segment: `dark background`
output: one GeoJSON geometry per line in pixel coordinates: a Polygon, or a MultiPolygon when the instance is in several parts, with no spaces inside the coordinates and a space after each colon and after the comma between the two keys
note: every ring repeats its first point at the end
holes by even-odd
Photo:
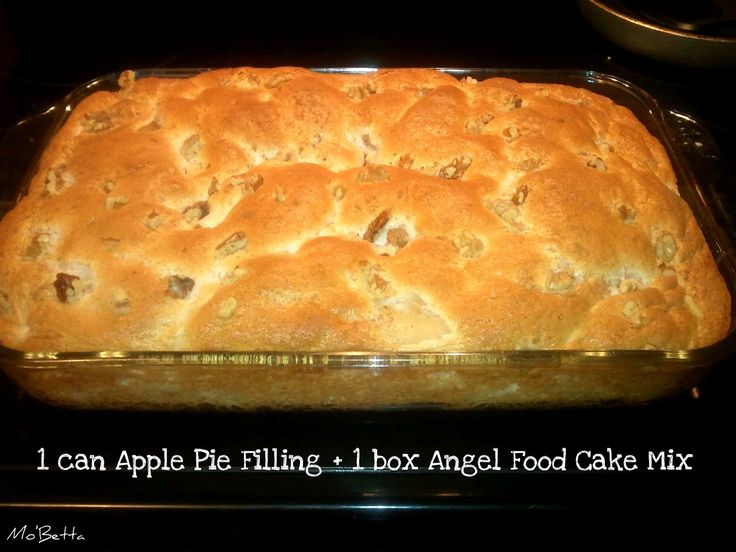
{"type": "MultiPolygon", "coordinates": [[[[0,380],[0,504],[0,549],[8,532],[18,524],[74,525],[86,535],[90,549],[130,548],[152,542],[178,549],[213,549],[216,542],[248,547],[257,533],[274,537],[329,542],[340,528],[353,531],[350,548],[392,548],[386,529],[410,529],[414,538],[504,533],[512,530],[506,520],[523,521],[525,529],[511,533],[520,541],[553,534],[536,534],[527,522],[554,517],[563,538],[577,539],[581,528],[597,526],[599,540],[620,537],[632,526],[647,528],[653,536],[704,539],[722,530],[733,508],[720,506],[733,492],[733,472],[726,448],[732,444],[732,361],[725,361],[702,386],[700,399],[685,397],[641,407],[559,411],[438,413],[430,412],[288,414],[72,412],[38,405],[4,379],[0,380]],[[352,449],[377,447],[393,453],[439,449],[457,452],[486,452],[493,447],[559,454],[559,448],[604,450],[609,447],[644,458],[648,449],[671,448],[696,455],[693,472],[617,474],[497,474],[474,477],[329,474],[312,480],[302,475],[276,476],[179,474],[138,482],[110,473],[61,474],[35,471],[37,448],[49,451],[84,451],[114,456],[122,449],[155,451],[163,447],[184,454],[199,446],[227,451],[268,446],[349,456],[352,449]]],[[[708,162],[726,208],[733,209],[732,193],[736,127],[732,96],[733,69],[684,68],[638,58],[606,42],[587,26],[573,2],[459,4],[403,6],[359,2],[339,9],[316,3],[298,7],[210,1],[195,5],[130,2],[81,7],[1,0],[0,5],[0,132],[39,112],[87,79],[128,68],[163,67],[270,66],[432,66],[594,69],[628,79],[650,92],[667,109],[681,110],[702,122],[718,146],[708,162]]]]}

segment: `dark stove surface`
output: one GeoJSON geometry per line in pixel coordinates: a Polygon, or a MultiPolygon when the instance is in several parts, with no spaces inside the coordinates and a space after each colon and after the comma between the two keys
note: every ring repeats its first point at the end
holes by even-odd
{"type": "MultiPolygon", "coordinates": [[[[336,527],[355,531],[350,547],[391,548],[383,529],[407,527],[426,537],[454,528],[466,534],[503,529],[505,520],[565,513],[568,520],[588,519],[616,534],[629,525],[653,527],[652,515],[668,515],[667,535],[716,530],[728,513],[716,498],[733,490],[733,471],[724,446],[731,441],[733,370],[729,359],[699,389],[699,398],[688,397],[640,407],[553,411],[494,412],[214,413],[137,413],[68,411],[44,406],[19,393],[5,378],[0,383],[0,544],[24,544],[10,533],[26,524],[29,535],[39,525],[57,533],[75,528],[91,549],[127,549],[155,542],[164,549],[213,549],[250,546],[254,534],[328,542],[336,527]],[[235,464],[242,461],[242,451],[268,448],[329,459],[321,476],[261,471],[194,471],[191,467],[196,448],[228,456],[235,464]],[[47,463],[65,454],[101,455],[114,466],[124,449],[131,455],[184,455],[187,469],[131,478],[130,471],[38,470],[42,448],[47,463]],[[426,469],[433,453],[492,455],[498,449],[503,468],[472,475],[426,469]],[[387,456],[420,454],[422,469],[394,473],[350,470],[358,447],[364,464],[372,463],[372,448],[387,456]],[[536,456],[560,456],[564,448],[569,469],[563,472],[511,470],[512,450],[536,456]],[[573,469],[575,455],[583,451],[582,462],[600,452],[603,471],[573,469]],[[693,469],[646,470],[648,454],[661,452],[656,464],[693,469]],[[637,471],[617,471],[628,454],[639,460],[637,471]],[[338,455],[344,460],[339,467],[331,461],[338,455]]],[[[398,7],[362,6],[359,15],[319,14],[320,6],[257,8],[212,1],[192,12],[183,4],[157,12],[143,2],[126,2],[99,13],[80,7],[0,1],[0,129],[41,111],[83,81],[125,68],[230,66],[234,65],[516,67],[594,69],[628,79],[651,93],[667,109],[686,113],[705,125],[707,152],[690,151],[694,164],[715,180],[726,208],[733,210],[736,119],[731,89],[734,71],[687,69],[638,59],[606,43],[587,27],[572,1],[488,7],[485,12],[459,4],[404,14],[398,7]]]]}

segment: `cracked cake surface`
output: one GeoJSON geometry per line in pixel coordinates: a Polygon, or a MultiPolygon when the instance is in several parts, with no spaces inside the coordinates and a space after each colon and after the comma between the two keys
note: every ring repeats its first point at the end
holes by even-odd
{"type": "Polygon", "coordinates": [[[320,74],[297,68],[213,70],[187,79],[135,78],[131,71],[121,74],[119,92],[95,92],[77,105],[43,154],[28,193],[0,223],[0,338],[4,346],[26,351],[163,350],[366,351],[469,351],[511,349],[684,349],[709,345],[724,336],[730,326],[730,297],[690,208],[679,196],[673,169],[663,147],[627,109],[598,94],[566,85],[522,83],[500,77],[477,82],[430,70],[396,69],[357,75],[320,74]]]}

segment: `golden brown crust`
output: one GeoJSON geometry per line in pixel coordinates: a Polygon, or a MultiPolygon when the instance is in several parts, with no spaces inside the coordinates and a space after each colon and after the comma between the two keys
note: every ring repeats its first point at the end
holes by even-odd
{"type": "Polygon", "coordinates": [[[678,195],[674,174],[663,147],[628,110],[588,91],[560,85],[518,83],[509,79],[463,80],[429,70],[387,70],[361,75],[316,74],[299,68],[254,69],[216,70],[187,79],[135,79],[125,72],[119,93],[98,92],[83,100],[47,148],[28,194],[0,224],[0,327],[3,345],[22,350],[415,350],[693,348],[716,342],[731,324],[728,291],[688,207],[678,195]]]}

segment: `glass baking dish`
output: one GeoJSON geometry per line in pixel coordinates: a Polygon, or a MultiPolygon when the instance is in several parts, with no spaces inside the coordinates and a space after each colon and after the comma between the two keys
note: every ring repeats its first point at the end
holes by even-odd
{"type": "MultiPolygon", "coordinates": [[[[36,398],[52,404],[71,407],[161,409],[193,408],[254,409],[296,409],[489,408],[553,407],[643,403],[688,392],[701,381],[715,365],[736,352],[733,318],[728,336],[716,344],[696,350],[582,350],[488,351],[455,353],[293,352],[245,351],[240,352],[108,351],[78,353],[22,352],[0,347],[0,364],[11,379],[36,398]]],[[[617,77],[592,71],[488,69],[441,69],[458,77],[471,76],[478,79],[500,76],[528,82],[552,82],[589,89],[629,108],[666,147],[678,178],[680,193],[695,215],[733,298],[736,294],[736,254],[733,234],[727,223],[714,186],[683,151],[707,149],[709,137],[699,124],[687,115],[663,110],[645,91],[617,77]]],[[[17,124],[3,141],[0,215],[10,209],[25,191],[45,145],[64,122],[73,108],[94,91],[118,89],[116,73],[85,83],[42,114],[17,124]]],[[[203,70],[136,70],[137,78],[149,76],[183,78],[203,70]]],[[[334,68],[318,70],[345,73],[374,71],[369,68],[334,68]]]]}

